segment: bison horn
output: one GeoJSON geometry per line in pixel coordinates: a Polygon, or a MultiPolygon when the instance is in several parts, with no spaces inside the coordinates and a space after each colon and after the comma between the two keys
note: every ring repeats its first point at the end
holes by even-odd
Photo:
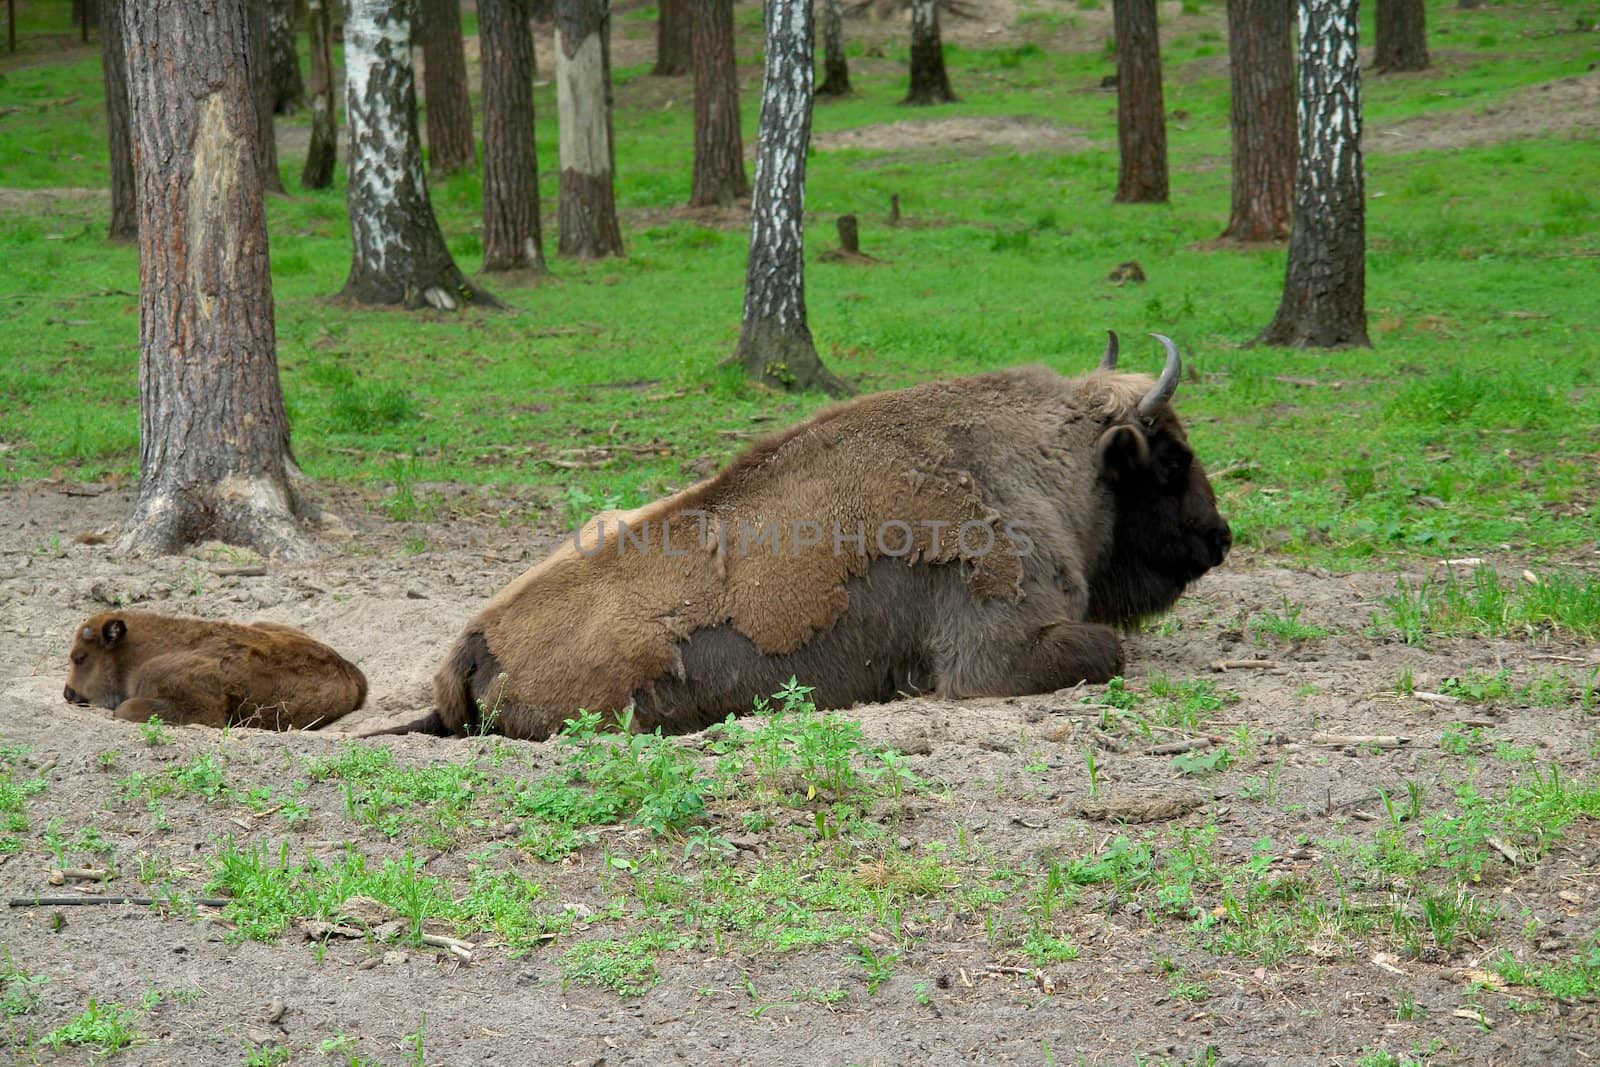
{"type": "Polygon", "coordinates": [[[1118,338],[1115,331],[1107,329],[1108,341],[1106,349],[1098,368],[1106,371],[1111,371],[1116,369],[1118,354],[1118,338]]]}
{"type": "Polygon", "coordinates": [[[1154,415],[1160,406],[1170,400],[1175,393],[1181,374],[1181,359],[1175,343],[1169,338],[1160,334],[1151,334],[1166,350],[1166,364],[1158,380],[1149,392],[1142,398],[1137,407],[1138,416],[1148,418],[1154,415]]]}

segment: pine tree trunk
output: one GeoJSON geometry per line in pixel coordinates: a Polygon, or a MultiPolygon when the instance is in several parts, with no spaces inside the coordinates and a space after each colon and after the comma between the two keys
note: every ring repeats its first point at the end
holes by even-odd
{"type": "Polygon", "coordinates": [[[586,260],[624,253],[615,205],[613,183],[614,164],[609,59],[609,20],[607,0],[556,0],[555,43],[560,161],[559,214],[559,254],[586,260]]]}
{"type": "Polygon", "coordinates": [[[138,497],[117,546],[121,552],[170,552],[208,538],[254,547],[265,553],[302,558],[313,553],[296,520],[298,502],[290,481],[289,432],[276,366],[273,306],[260,170],[255,152],[260,109],[242,0],[200,5],[188,0],[128,0],[124,21],[140,211],[140,480],[138,497]]]}
{"type": "Polygon", "coordinates": [[[956,101],[946,73],[939,25],[937,0],[911,0],[911,15],[910,88],[907,96],[901,103],[912,105],[930,105],[956,101]]]}
{"type": "Polygon", "coordinates": [[[836,396],[849,392],[848,387],[821,364],[807,322],[804,293],[803,220],[804,181],[814,82],[814,31],[811,0],[765,0],[765,77],[759,129],[750,245],[741,335],[733,358],[744,364],[748,377],[782,389],[821,388],[836,396]]]}
{"type": "Polygon", "coordinates": [[[1248,242],[1276,241],[1288,236],[1293,194],[1295,146],[1295,98],[1290,0],[1228,0],[1228,17],[1231,84],[1232,152],[1232,209],[1224,238],[1248,242]]]}
{"type": "Polygon", "coordinates": [[[659,0],[658,6],[656,62],[651,74],[657,76],[680,76],[690,72],[692,61],[691,31],[690,22],[692,9],[700,6],[706,0],[659,0]]]}
{"type": "Polygon", "coordinates": [[[1119,186],[1114,200],[1125,203],[1163,203],[1168,201],[1168,179],[1165,123],[1156,6],[1155,0],[1114,0],[1114,30],[1118,59],[1118,135],[1120,155],[1119,186]]]}
{"type": "Polygon", "coordinates": [[[495,299],[466,281],[447,249],[429,200],[417,130],[414,80],[406,5],[388,0],[349,0],[344,26],[347,115],[351,156],[347,200],[354,251],[351,271],[341,295],[357,303],[452,310],[465,301],[499,306],[495,299]]]}
{"type": "Polygon", "coordinates": [[[266,193],[286,194],[278,164],[275,136],[273,83],[270,51],[269,12],[270,0],[242,0],[246,9],[246,29],[257,102],[260,115],[258,122],[258,159],[262,172],[262,187],[266,193]]]}
{"type": "Polygon", "coordinates": [[[1377,0],[1376,19],[1375,69],[1383,73],[1425,70],[1430,66],[1426,41],[1424,0],[1377,0]]]}
{"type": "Polygon", "coordinates": [[[331,44],[331,6],[340,0],[308,0],[308,11],[310,26],[311,71],[310,96],[312,127],[307,156],[301,178],[302,187],[308,189],[328,188],[332,183],[337,156],[337,134],[331,44]]]}
{"type": "Polygon", "coordinates": [[[844,48],[842,0],[824,0],[823,9],[824,69],[824,80],[817,90],[818,95],[837,96],[848,95],[851,91],[848,66],[844,48]]]}
{"type": "Polygon", "coordinates": [[[478,9],[482,53],[484,258],[484,272],[523,270],[546,271],[541,232],[533,95],[535,58],[526,0],[479,0],[478,9]]]}
{"type": "Polygon", "coordinates": [[[305,103],[305,90],[298,59],[294,8],[295,0],[270,0],[268,23],[270,62],[275,114],[291,115],[305,103]]]}
{"type": "Polygon", "coordinates": [[[135,240],[138,235],[138,219],[132,151],[128,91],[128,74],[124,36],[123,0],[101,0],[101,39],[111,172],[111,214],[108,236],[114,240],[135,240]]]}
{"type": "Polygon", "coordinates": [[[742,151],[732,0],[695,0],[692,13],[695,123],[693,183],[689,206],[697,207],[731,203],[750,193],[742,151]]]}
{"type": "Polygon", "coordinates": [[[475,166],[476,158],[459,0],[420,0],[421,40],[424,58],[424,96],[429,167],[436,174],[450,174],[475,166]]]}
{"type": "Polygon", "coordinates": [[[1320,347],[1369,346],[1364,303],[1364,202],[1361,139],[1360,71],[1357,54],[1358,0],[1300,0],[1299,17],[1298,138],[1294,207],[1284,292],[1277,314],[1260,339],[1261,343],[1320,347]]]}

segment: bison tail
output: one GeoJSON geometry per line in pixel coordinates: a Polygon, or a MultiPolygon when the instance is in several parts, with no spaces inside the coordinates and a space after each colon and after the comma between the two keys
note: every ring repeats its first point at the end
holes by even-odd
{"type": "Polygon", "coordinates": [[[482,679],[492,679],[500,673],[498,662],[480,631],[470,631],[457,640],[447,660],[434,677],[434,700],[440,726],[447,735],[476,732],[480,716],[477,700],[478,692],[486,687],[475,683],[482,679]]]}

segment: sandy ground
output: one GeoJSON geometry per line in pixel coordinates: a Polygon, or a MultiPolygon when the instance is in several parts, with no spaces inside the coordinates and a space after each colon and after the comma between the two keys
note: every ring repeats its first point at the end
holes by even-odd
{"type": "MultiPolygon", "coordinates": [[[[27,909],[5,915],[2,940],[17,965],[52,978],[31,1024],[46,1030],[77,1013],[89,997],[135,1005],[146,988],[198,990],[191,1004],[168,1000],[140,1021],[147,1041],[122,1057],[129,1063],[237,1064],[252,1043],[282,1042],[314,1063],[318,1044],[339,1034],[358,1036],[363,1057],[410,1063],[402,1041],[426,1017],[428,1063],[869,1063],[1044,1062],[1133,1062],[1135,1056],[1189,1059],[1215,1048],[1218,1063],[1353,1063],[1360,1049],[1440,1043],[1434,1062],[1582,1062],[1600,1043],[1595,1004],[1548,1004],[1536,1014],[1513,1012],[1508,994],[1472,991],[1471,977],[1504,949],[1532,958],[1562,959],[1595,933],[1600,887],[1600,824],[1581,822],[1537,865],[1488,869],[1480,892],[1506,915],[1538,918],[1537,934],[1509,920],[1491,937],[1419,959],[1396,959],[1382,943],[1337,940],[1268,965],[1198,949],[1182,923],[1161,922],[1090,887],[1067,923],[1081,958],[1037,970],[996,947],[970,914],[934,915],[874,996],[842,946],[775,954],[667,952],[656,987],[637,1000],[559,983],[559,946],[515,959],[488,941],[469,967],[368,941],[332,942],[322,962],[292,933],[278,944],[232,943],[210,912],[191,918],[139,908],[27,909]],[[805,985],[849,991],[837,1007],[789,1002],[755,1013],[745,980],[774,1001],[805,985]],[[1164,958],[1210,990],[1200,1003],[1173,996],[1164,958]],[[1397,1004],[1420,1004],[1425,1018],[1397,1021],[1397,1004]],[[1455,1012],[1482,1010],[1490,1029],[1455,1012]]],[[[348,823],[336,783],[320,783],[304,795],[312,818],[294,831],[235,806],[171,800],[166,830],[115,797],[115,779],[219,751],[246,782],[286,793],[308,758],[340,751],[333,735],[175,729],[175,746],[150,749],[133,726],[62,702],[60,692],[72,626],[114,603],[206,617],[292,621],[357,661],[371,681],[370,709],[339,725],[425,704],[427,679],[463,621],[555,538],[495,521],[517,498],[432,486],[450,506],[436,523],[391,523],[366,498],[343,492],[331,500],[352,534],[313,564],[265,563],[262,574],[229,574],[256,561],[218,545],[159,560],[124,559],[75,537],[112,532],[131,502],[125,489],[48,483],[0,492],[0,744],[29,746],[21,776],[42,774],[22,852],[0,855],[0,889],[7,897],[50,892],[39,828],[97,827],[131,871],[111,888],[132,893],[134,858],[162,857],[188,892],[202,894],[201,856],[229,834],[243,845],[289,840],[292,851],[339,848],[348,836],[372,856],[398,855],[401,845],[348,823]]],[[[1439,751],[1446,724],[1467,716],[1576,778],[1596,772],[1597,717],[1578,706],[1440,708],[1393,693],[1404,668],[1425,688],[1471,668],[1509,668],[1517,679],[1600,662],[1600,646],[1579,641],[1458,640],[1419,651],[1363,632],[1394,575],[1331,576],[1239,552],[1179,604],[1175,633],[1130,638],[1130,677],[1210,678],[1238,697],[1210,726],[1229,733],[1242,723],[1265,742],[1258,753],[1220,776],[1180,775],[1166,756],[1100,752],[1100,801],[1180,800],[1156,829],[1216,824],[1225,861],[1243,863],[1256,839],[1271,837],[1288,868],[1312,868],[1331,838],[1370,833],[1377,789],[1420,781],[1434,806],[1464,774],[1488,791],[1505,781],[1509,764],[1439,751]],[[1255,643],[1243,620],[1281,607],[1286,595],[1335,636],[1306,644],[1255,643]],[[1304,745],[1316,733],[1406,735],[1400,749],[1304,745]],[[1276,770],[1280,794],[1272,804],[1246,798],[1247,783],[1276,770]],[[1215,674],[1215,660],[1266,658],[1276,666],[1215,674]]],[[[871,740],[908,749],[913,770],[936,785],[908,802],[901,831],[908,849],[969,833],[1000,862],[1026,867],[1042,856],[1088,855],[1122,830],[1089,809],[1075,696],[1062,694],[1003,701],[911,701],[854,709],[871,740]]],[[[590,846],[565,865],[527,861],[522,873],[552,886],[552,898],[604,907],[603,846],[590,846]]],[[[412,736],[381,739],[405,764],[470,759],[483,743],[412,736]]],[[[528,777],[552,766],[550,745],[511,743],[528,777]]],[[[464,876],[467,858],[451,849],[430,858],[430,874],[464,876]]]]}

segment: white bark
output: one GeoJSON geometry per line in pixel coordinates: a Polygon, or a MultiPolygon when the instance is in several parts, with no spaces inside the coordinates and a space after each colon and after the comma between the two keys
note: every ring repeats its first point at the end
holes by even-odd
{"type": "Polygon", "coordinates": [[[571,170],[589,176],[601,176],[609,170],[611,157],[605,113],[605,80],[601,35],[592,33],[582,41],[573,56],[568,57],[559,26],[555,31],[556,75],[558,98],[559,146],[560,167],[564,171],[571,170]]]}

